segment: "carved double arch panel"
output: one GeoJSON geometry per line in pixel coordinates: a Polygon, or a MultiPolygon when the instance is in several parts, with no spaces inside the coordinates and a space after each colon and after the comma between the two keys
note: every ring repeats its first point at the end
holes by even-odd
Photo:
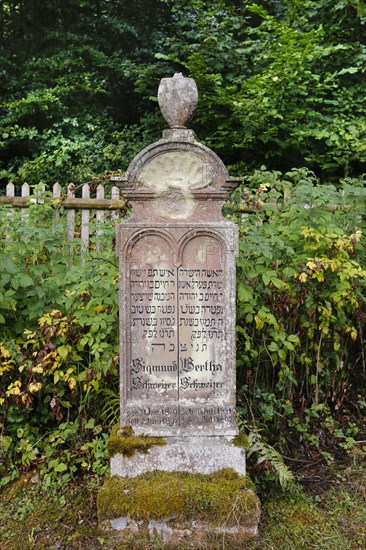
{"type": "Polygon", "coordinates": [[[173,227],[123,227],[119,235],[121,311],[121,414],[124,423],[133,426],[137,433],[149,429],[149,433],[168,434],[174,426],[177,434],[188,435],[200,429],[207,435],[235,432],[235,325],[232,321],[235,308],[235,225],[223,221],[209,227],[193,228],[188,224],[179,224],[173,227]]]}

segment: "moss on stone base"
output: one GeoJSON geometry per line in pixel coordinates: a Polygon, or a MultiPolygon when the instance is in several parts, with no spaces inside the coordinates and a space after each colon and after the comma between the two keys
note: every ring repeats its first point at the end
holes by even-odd
{"type": "Polygon", "coordinates": [[[232,441],[233,445],[237,447],[239,447],[248,448],[249,442],[248,436],[246,434],[240,433],[234,437],[232,441]]]}
{"type": "Polygon", "coordinates": [[[159,437],[155,437],[142,434],[140,435],[135,435],[131,426],[120,427],[119,425],[113,427],[111,433],[107,446],[108,451],[110,458],[116,454],[119,453],[125,456],[132,456],[137,452],[145,453],[153,446],[166,444],[165,438],[159,437]]]}
{"type": "Polygon", "coordinates": [[[194,520],[228,527],[244,524],[258,524],[260,509],[258,498],[252,490],[247,488],[246,478],[238,474],[233,469],[225,469],[211,474],[195,474],[184,472],[174,472],[156,471],[145,473],[133,478],[123,478],[115,477],[108,479],[98,493],[98,514],[100,522],[125,516],[138,520],[156,520],[174,517],[175,520],[194,520]]]}

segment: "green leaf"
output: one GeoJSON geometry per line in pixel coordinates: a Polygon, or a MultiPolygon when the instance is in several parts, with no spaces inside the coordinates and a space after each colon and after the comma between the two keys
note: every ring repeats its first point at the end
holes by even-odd
{"type": "Polygon", "coordinates": [[[270,279],[272,280],[271,281],[276,288],[278,288],[278,289],[283,287],[284,285],[283,281],[282,281],[279,279],[275,277],[270,279]]]}
{"type": "Polygon", "coordinates": [[[95,425],[95,421],[94,418],[92,418],[85,424],[85,428],[88,429],[93,429],[95,425]]]}
{"type": "Polygon", "coordinates": [[[6,452],[9,448],[12,442],[12,438],[10,436],[6,436],[0,435],[0,449],[2,449],[6,452]]]}
{"type": "Polygon", "coordinates": [[[253,292],[251,287],[247,285],[240,283],[238,286],[238,298],[240,302],[247,302],[253,299],[253,292]]]}
{"type": "Polygon", "coordinates": [[[279,349],[278,352],[280,358],[284,361],[286,358],[286,351],[282,349],[279,349]]]}
{"type": "Polygon", "coordinates": [[[354,74],[358,72],[359,72],[360,69],[357,67],[347,67],[349,68],[344,68],[340,70],[337,74],[339,75],[348,74],[354,74]]]}
{"type": "Polygon", "coordinates": [[[65,360],[66,359],[68,355],[70,350],[70,346],[67,346],[63,345],[59,347],[58,348],[58,352],[61,358],[65,360]]]}
{"type": "Polygon", "coordinates": [[[287,349],[291,351],[295,351],[295,349],[292,343],[288,341],[286,341],[285,340],[284,345],[287,349]]]}
{"type": "Polygon", "coordinates": [[[33,279],[28,275],[24,273],[20,273],[17,277],[17,280],[19,284],[19,286],[25,288],[33,285],[34,283],[33,279]]]}
{"type": "Polygon", "coordinates": [[[54,469],[55,471],[61,473],[61,472],[65,472],[68,468],[68,466],[64,463],[60,462],[54,469]]]}

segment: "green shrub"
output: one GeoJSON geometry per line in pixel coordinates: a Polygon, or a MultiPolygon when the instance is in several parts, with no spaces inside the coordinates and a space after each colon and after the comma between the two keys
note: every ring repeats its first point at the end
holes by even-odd
{"type": "MultiPolygon", "coordinates": [[[[17,468],[47,461],[50,468],[60,472],[61,465],[75,457],[84,444],[93,453],[99,453],[102,445],[106,465],[106,436],[101,436],[101,424],[105,397],[103,391],[107,388],[111,391],[118,386],[118,307],[117,288],[118,272],[113,246],[116,220],[105,219],[87,252],[79,239],[69,242],[66,237],[65,216],[56,219],[52,204],[33,204],[25,211],[4,208],[0,210],[1,258],[0,299],[0,430],[3,434],[0,444],[1,469],[16,475],[17,468]],[[65,459],[58,459],[67,449],[71,455],[65,459]]],[[[77,465],[87,469],[91,467],[89,462],[82,459],[77,465]]]]}
{"type": "Polygon", "coordinates": [[[366,366],[365,342],[366,298],[366,274],[365,231],[366,195],[365,180],[343,180],[338,188],[332,185],[319,185],[313,174],[305,169],[297,170],[284,174],[266,171],[264,167],[248,178],[246,186],[238,189],[228,210],[240,228],[240,250],[237,273],[238,307],[237,313],[239,401],[246,419],[254,410],[254,416],[267,428],[272,427],[280,440],[283,427],[291,427],[289,433],[297,433],[303,443],[319,447],[321,443],[313,425],[320,425],[335,438],[335,428],[343,429],[340,424],[332,425],[329,419],[336,413],[339,419],[341,412],[346,423],[354,415],[361,418],[366,366]]]}

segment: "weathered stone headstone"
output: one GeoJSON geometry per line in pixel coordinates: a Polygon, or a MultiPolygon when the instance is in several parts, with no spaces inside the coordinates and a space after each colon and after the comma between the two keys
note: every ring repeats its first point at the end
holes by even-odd
{"type": "Polygon", "coordinates": [[[143,150],[132,162],[123,178],[118,183],[132,207],[132,216],[118,226],[117,251],[120,263],[121,427],[132,427],[134,435],[145,434],[151,437],[164,437],[165,444],[151,446],[147,453],[116,453],[111,459],[111,476],[133,477],[148,471],[159,470],[170,472],[211,473],[229,467],[240,474],[245,475],[245,450],[230,443],[237,433],[235,403],[235,263],[238,245],[237,227],[221,215],[222,206],[239,181],[229,176],[223,163],[213,151],[196,141],[193,132],[184,127],[195,112],[198,96],[195,82],[179,75],[161,81],[158,98],[161,111],[172,128],[164,131],[162,139],[143,150]]]}

